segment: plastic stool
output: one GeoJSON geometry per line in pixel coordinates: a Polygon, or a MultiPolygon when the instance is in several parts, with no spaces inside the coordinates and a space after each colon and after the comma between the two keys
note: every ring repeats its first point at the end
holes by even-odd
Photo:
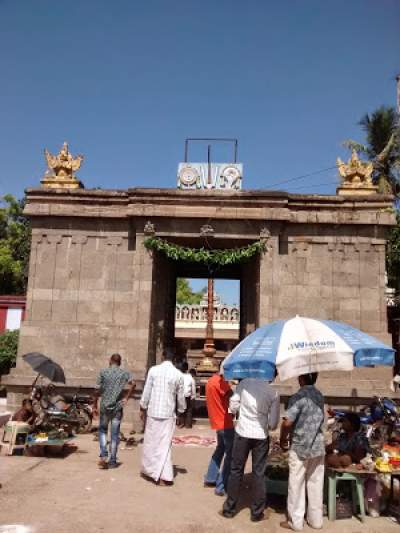
{"type": "Polygon", "coordinates": [[[7,454],[12,455],[15,450],[24,450],[25,448],[27,437],[30,431],[30,426],[24,422],[10,421],[5,424],[3,435],[3,440],[1,444],[7,447],[7,454]],[[16,442],[22,440],[21,444],[16,442]],[[20,435],[23,439],[18,439],[20,435]]]}
{"type": "Polygon", "coordinates": [[[348,481],[352,482],[352,493],[353,513],[357,516],[357,502],[360,510],[360,519],[363,523],[365,520],[364,489],[362,476],[354,473],[345,472],[341,472],[334,470],[328,470],[328,518],[332,521],[336,520],[336,489],[337,481],[348,481]]]}

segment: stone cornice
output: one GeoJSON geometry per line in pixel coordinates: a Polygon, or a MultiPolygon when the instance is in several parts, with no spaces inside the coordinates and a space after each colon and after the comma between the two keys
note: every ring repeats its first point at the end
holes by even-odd
{"type": "Polygon", "coordinates": [[[245,190],[232,192],[216,190],[186,191],[171,189],[136,188],[125,190],[85,190],[41,189],[27,189],[27,202],[25,213],[31,217],[39,216],[111,218],[146,217],[201,219],[280,221],[288,223],[347,224],[368,224],[391,225],[395,223],[394,216],[390,211],[392,204],[392,196],[376,194],[366,196],[304,195],[275,191],[245,190]]]}

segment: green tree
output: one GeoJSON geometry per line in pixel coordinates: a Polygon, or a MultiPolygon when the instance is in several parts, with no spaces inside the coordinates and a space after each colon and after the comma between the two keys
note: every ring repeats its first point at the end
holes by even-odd
{"type": "Polygon", "coordinates": [[[8,373],[11,367],[15,365],[17,353],[19,333],[18,329],[13,331],[7,331],[0,336],[0,375],[8,373]]]}
{"type": "Polygon", "coordinates": [[[182,304],[197,305],[200,303],[204,293],[207,291],[204,287],[201,291],[195,292],[193,291],[187,279],[183,278],[177,278],[176,291],[176,304],[182,304]]]}
{"type": "Polygon", "coordinates": [[[394,108],[382,106],[370,114],[365,114],[358,123],[366,134],[366,144],[361,144],[352,140],[348,140],[344,142],[345,146],[351,149],[355,149],[358,153],[363,154],[374,164],[373,179],[374,184],[378,186],[379,192],[393,194],[398,197],[400,193],[400,183],[399,179],[400,173],[400,127],[399,118],[394,108]]]}
{"type": "Polygon", "coordinates": [[[17,200],[13,195],[4,195],[3,200],[5,206],[0,209],[0,294],[22,294],[26,293],[31,237],[31,227],[28,219],[23,214],[25,200],[17,200]]]}
{"type": "Polygon", "coordinates": [[[400,210],[397,210],[396,216],[397,220],[397,224],[391,231],[389,237],[387,246],[386,265],[388,277],[388,285],[400,291],[400,210]]]}

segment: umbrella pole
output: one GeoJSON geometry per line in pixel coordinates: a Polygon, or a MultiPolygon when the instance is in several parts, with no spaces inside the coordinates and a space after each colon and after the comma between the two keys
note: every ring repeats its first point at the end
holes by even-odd
{"type": "Polygon", "coordinates": [[[39,378],[40,374],[38,373],[32,385],[31,398],[32,400],[33,398],[34,392],[36,384],[39,378]]]}

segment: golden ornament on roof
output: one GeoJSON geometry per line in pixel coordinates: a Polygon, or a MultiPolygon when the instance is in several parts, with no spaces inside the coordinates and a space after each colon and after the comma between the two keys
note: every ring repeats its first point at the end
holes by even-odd
{"type": "Polygon", "coordinates": [[[68,143],[64,142],[62,147],[58,154],[56,155],[51,154],[46,148],[44,151],[49,171],[48,169],[45,176],[41,181],[44,187],[59,188],[80,188],[82,185],[78,178],[74,174],[80,167],[83,160],[83,155],[78,155],[74,158],[69,151],[68,143]]]}
{"type": "Polygon", "coordinates": [[[375,193],[377,190],[372,181],[373,164],[374,163],[360,160],[357,153],[354,149],[348,163],[343,162],[339,157],[337,160],[338,172],[342,179],[341,185],[338,189],[338,194],[368,194],[375,193]]]}

